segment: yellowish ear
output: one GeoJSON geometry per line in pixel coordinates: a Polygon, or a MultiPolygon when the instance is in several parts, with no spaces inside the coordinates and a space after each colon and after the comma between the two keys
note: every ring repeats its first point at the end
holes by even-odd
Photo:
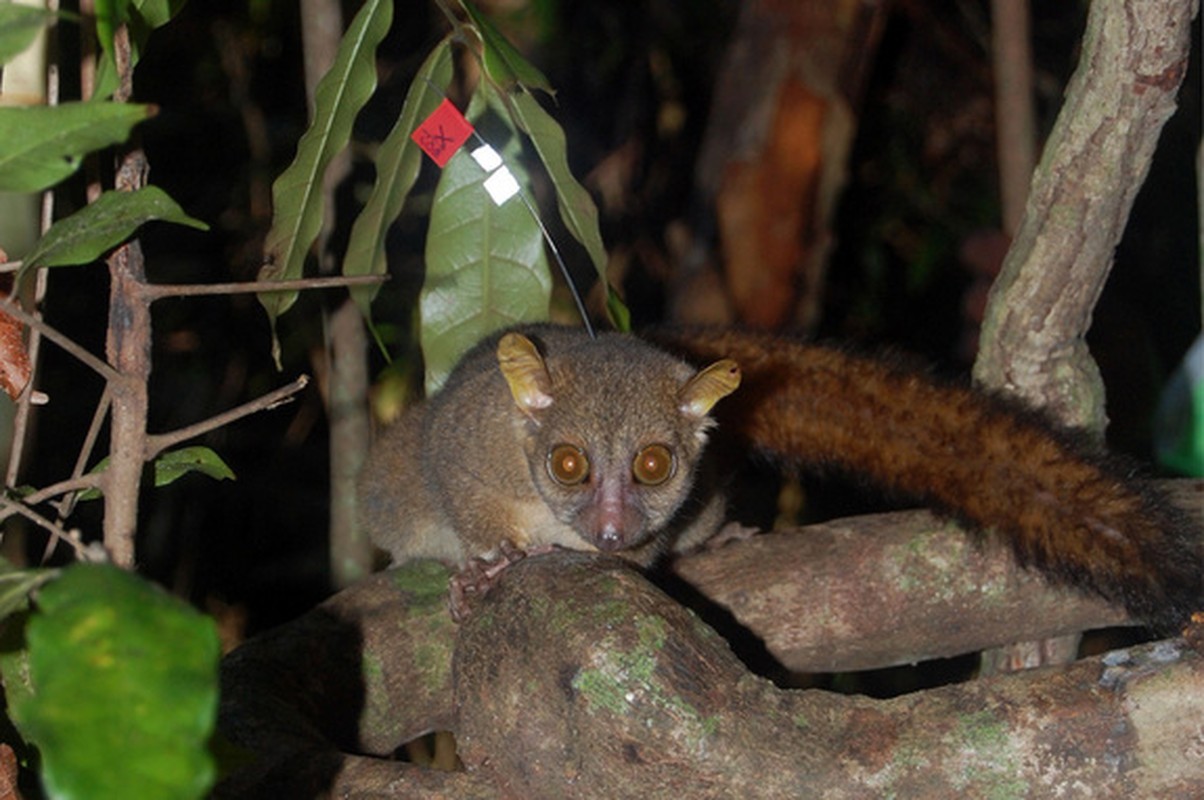
{"type": "Polygon", "coordinates": [[[497,356],[500,369],[508,384],[516,404],[523,413],[530,415],[533,411],[551,406],[553,399],[551,395],[551,380],[543,359],[533,342],[522,334],[511,332],[501,337],[497,349],[497,356]]]}
{"type": "Polygon", "coordinates": [[[698,418],[705,416],[718,401],[732,392],[739,386],[741,379],[740,368],[734,360],[724,359],[712,364],[694,375],[680,390],[680,410],[685,414],[698,418]]]}

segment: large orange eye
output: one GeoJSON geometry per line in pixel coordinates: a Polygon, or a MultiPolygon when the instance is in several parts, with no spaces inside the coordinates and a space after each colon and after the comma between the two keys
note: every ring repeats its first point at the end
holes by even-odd
{"type": "Polygon", "coordinates": [[[553,447],[549,452],[547,458],[547,471],[554,480],[562,485],[569,486],[580,484],[588,478],[590,470],[589,458],[584,451],[570,444],[560,444],[553,447]]]}
{"type": "Polygon", "coordinates": [[[659,444],[652,444],[642,449],[635,457],[632,464],[632,472],[637,482],[644,485],[653,486],[663,483],[673,475],[675,470],[675,461],[671,452],[666,446],[659,444]]]}

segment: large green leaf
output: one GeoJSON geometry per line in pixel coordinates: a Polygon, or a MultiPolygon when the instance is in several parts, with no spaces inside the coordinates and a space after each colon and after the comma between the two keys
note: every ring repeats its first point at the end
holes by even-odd
{"type": "Polygon", "coordinates": [[[11,705],[12,716],[26,738],[37,745],[42,756],[44,782],[48,795],[65,800],[202,798],[214,782],[215,768],[206,745],[213,731],[217,705],[219,645],[213,621],[134,575],[108,565],[78,564],[65,569],[61,578],[45,586],[38,595],[38,611],[28,623],[29,677],[34,692],[11,705]]]}
{"type": "MultiPolygon", "coordinates": [[[[497,329],[519,322],[547,319],[551,279],[540,228],[520,197],[514,197],[497,207],[483,186],[488,176],[463,149],[447,163],[437,187],[432,208],[426,248],[426,278],[420,299],[422,348],[427,372],[426,387],[428,396],[439,388],[463,352],[497,329]]],[[[500,153],[521,186],[528,180],[518,164],[519,139],[514,136],[500,153]]]]}
{"type": "Polygon", "coordinates": [[[26,257],[23,264],[23,271],[38,267],[50,267],[91,263],[105,252],[128,238],[144,223],[155,220],[177,223],[202,230],[209,229],[206,224],[188,216],[171,197],[157,187],[149,186],[132,192],[111,191],[103,193],[96,201],[51,226],[26,257]]]}
{"type": "Polygon", "coordinates": [[[112,103],[85,103],[73,102],[54,107],[26,107],[0,108],[0,190],[22,192],[41,191],[68,177],[77,170],[83,156],[90,152],[126,140],[133,126],[150,116],[153,108],[145,105],[112,103]]]}
{"type": "Polygon", "coordinates": [[[28,653],[25,646],[24,631],[29,610],[31,593],[60,574],[60,570],[45,568],[19,569],[5,559],[0,558],[0,677],[6,702],[11,706],[32,694],[33,688],[29,678],[28,653]]]}
{"type": "Polygon", "coordinates": [[[482,14],[467,0],[463,0],[462,5],[471,19],[483,45],[482,60],[486,74],[501,90],[508,91],[517,85],[529,89],[540,89],[551,95],[556,94],[542,72],[523,57],[493,25],[487,17],[482,14]]]}
{"type": "MultiPolygon", "coordinates": [[[[437,107],[443,98],[443,90],[451,83],[453,71],[452,36],[448,35],[430,54],[420,68],[412,83],[396,123],[378,150],[375,161],[376,180],[365,206],[354,222],[344,260],[344,273],[348,275],[384,275],[387,271],[385,244],[387,232],[400,213],[422,165],[423,153],[412,140],[411,135],[419,123],[437,107]]],[[[350,291],[366,319],[370,317],[370,305],[380,287],[374,285],[354,288],[350,291]]]]}
{"type": "Polygon", "coordinates": [[[0,2],[0,64],[4,64],[30,46],[40,31],[55,20],[55,15],[44,9],[22,5],[10,2],[0,2]]]}
{"type": "Polygon", "coordinates": [[[597,208],[589,194],[573,176],[568,165],[566,139],[562,127],[541,107],[533,92],[536,88],[554,96],[554,90],[540,71],[528,62],[473,5],[465,0],[464,6],[482,42],[482,60],[486,75],[501,94],[506,114],[513,116],[515,124],[528,135],[557,193],[558,208],[563,222],[570,233],[586,250],[602,284],[607,290],[607,310],[615,324],[622,330],[628,329],[630,315],[622,301],[609,285],[606,277],[607,255],[600,231],[597,208]]]}
{"type": "Polygon", "coordinates": [[[520,90],[511,100],[520,128],[528,135],[556,190],[558,207],[562,220],[569,231],[586,249],[601,281],[606,284],[607,253],[600,232],[597,207],[589,194],[573,175],[568,165],[566,137],[562,128],[542,107],[532,93],[520,90]]]}
{"type": "MultiPolygon", "coordinates": [[[[389,29],[392,18],[392,0],[366,0],[341,41],[334,63],[315,89],[314,120],[299,142],[295,159],[273,184],[274,219],[265,241],[265,265],[258,276],[261,281],[293,279],[301,276],[307,254],[320,230],[323,218],[322,178],[331,161],[345,146],[350,136],[354,118],[376,89],[375,49],[389,29]]],[[[259,298],[272,321],[289,309],[296,300],[296,291],[260,293],[259,298]]],[[[273,334],[273,351],[279,364],[279,345],[273,334]]]]}

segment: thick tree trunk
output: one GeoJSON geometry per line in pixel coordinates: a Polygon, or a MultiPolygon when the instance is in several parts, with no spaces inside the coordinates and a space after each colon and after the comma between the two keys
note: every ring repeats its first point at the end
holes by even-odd
{"type": "MultiPolygon", "coordinates": [[[[618,797],[983,796],[1006,787],[1051,793],[1059,787],[1088,787],[1100,797],[1166,796],[1170,788],[1204,793],[1204,762],[1190,754],[1204,706],[1204,661],[1177,641],[1114,654],[1059,670],[1034,671],[878,701],[815,691],[781,690],[745,671],[723,639],[621,561],[579,553],[559,552],[525,560],[508,569],[463,626],[453,625],[446,609],[446,570],[423,562],[380,574],[336,596],[303,618],[246,644],[223,664],[222,729],[229,738],[259,754],[259,761],[224,786],[224,797],[618,797]],[[403,744],[433,729],[455,732],[466,771],[442,773],[366,756],[389,757],[403,744]]],[[[1124,621],[1123,612],[1055,588],[1017,569],[1004,548],[972,545],[965,534],[924,514],[884,515],[749,539],[683,559],[677,569],[765,641],[770,651],[795,668],[828,669],[879,665],[1048,635],[1066,625],[1087,627],[1124,621]]],[[[1186,483],[1183,496],[1198,509],[1204,484],[1186,483]]]]}
{"type": "Polygon", "coordinates": [[[1011,392],[1066,424],[1102,434],[1106,421],[1102,381],[1084,342],[1094,307],[1112,266],[1113,253],[1123,233],[1134,198],[1145,180],[1163,125],[1177,107],[1177,94],[1189,60],[1191,23],[1198,5],[1194,0],[1125,0],[1091,5],[1080,62],[1067,89],[1065,101],[1034,176],[1022,222],[991,293],[973,377],[981,384],[1011,392]]]}

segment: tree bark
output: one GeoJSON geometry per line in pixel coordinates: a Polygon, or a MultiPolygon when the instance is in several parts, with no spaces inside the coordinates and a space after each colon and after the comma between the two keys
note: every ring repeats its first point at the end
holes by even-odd
{"type": "MultiPolygon", "coordinates": [[[[696,169],[698,193],[704,204],[713,206],[723,264],[723,280],[739,322],[759,328],[779,328],[789,323],[798,330],[812,331],[818,322],[828,255],[832,242],[831,224],[840,191],[846,182],[847,156],[854,138],[856,110],[884,24],[886,4],[841,0],[837,2],[753,0],[744,3],[720,74],[696,169]]],[[[681,302],[678,317],[690,322],[691,303],[681,302]]]]}
{"type": "MultiPolygon", "coordinates": [[[[1054,782],[1089,787],[1103,797],[1160,796],[1173,784],[1204,792],[1204,761],[1189,755],[1204,702],[1204,662],[1175,641],[1086,661],[1062,670],[1042,670],[877,701],[814,691],[783,691],[749,674],[712,630],[621,561],[566,551],[527,559],[506,570],[463,627],[452,624],[446,608],[447,570],[427,561],[372,576],[291,623],[248,642],[223,662],[221,729],[229,739],[256,752],[258,762],[223,785],[222,797],[611,797],[846,796],[986,794],[1006,786],[1054,792],[1054,782]],[[445,774],[387,760],[402,744],[434,729],[455,732],[466,771],[445,774]]],[[[1051,586],[1018,568],[1005,548],[979,543],[923,512],[875,516],[749,539],[684,558],[675,570],[757,635],[790,669],[843,670],[911,661],[1084,627],[1125,623],[1124,612],[1051,586]]],[[[1199,512],[1204,505],[1204,481],[1182,482],[1180,501],[1199,512]]]]}
{"type": "Polygon", "coordinates": [[[990,297],[973,376],[979,383],[1011,392],[1066,424],[1099,433],[1107,426],[1101,378],[1084,342],[1093,309],[1104,284],[1135,197],[1145,179],[1163,125],[1176,108],[1176,96],[1188,63],[1191,25],[1198,4],[1192,0],[1127,0],[1091,3],[1080,62],[1067,89],[1065,101],[1034,176],[1024,217],[990,297]]]}
{"type": "MultiPolygon", "coordinates": [[[[1024,216],[1017,230],[1008,210],[1016,176],[1009,176],[1005,145],[1024,145],[1004,139],[1024,136],[1012,127],[1023,114],[1001,115],[999,132],[1006,229],[1016,237],[991,292],[973,373],[977,383],[1020,397],[1067,426],[1081,428],[1102,439],[1107,422],[1102,378],[1085,342],[1093,310],[1112,267],[1112,255],[1123,234],[1133,202],[1147,175],[1163,125],[1176,109],[1176,96],[1188,63],[1194,0],[1127,0],[1119,4],[1096,2],[1090,7],[1082,55],[1028,195],[1024,216]]],[[[1065,637],[1059,642],[1024,642],[983,656],[989,670],[1049,663],[1050,655],[1067,662],[1077,650],[1077,638],[1065,637]]],[[[1009,83],[1000,68],[997,78],[1001,89],[1009,83]]],[[[999,19],[1010,3],[996,3],[999,19]]]]}

